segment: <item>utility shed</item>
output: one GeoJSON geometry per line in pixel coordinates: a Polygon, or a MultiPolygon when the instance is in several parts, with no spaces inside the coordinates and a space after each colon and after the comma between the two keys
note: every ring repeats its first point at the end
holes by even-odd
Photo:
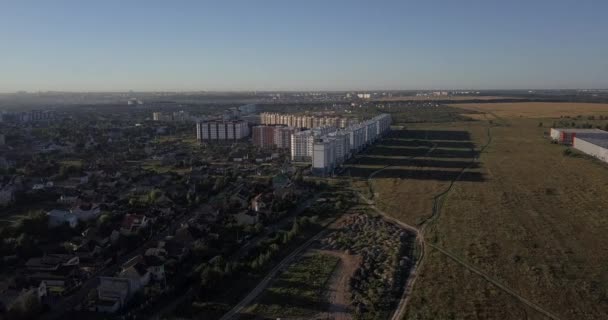
{"type": "Polygon", "coordinates": [[[608,133],[608,132],[598,129],[588,129],[566,128],[551,128],[550,135],[552,140],[562,144],[572,145],[574,137],[581,134],[600,133],[608,133]]]}
{"type": "Polygon", "coordinates": [[[573,147],[578,150],[601,160],[601,161],[608,162],[608,132],[603,133],[592,133],[582,134],[575,137],[574,136],[573,147]]]}

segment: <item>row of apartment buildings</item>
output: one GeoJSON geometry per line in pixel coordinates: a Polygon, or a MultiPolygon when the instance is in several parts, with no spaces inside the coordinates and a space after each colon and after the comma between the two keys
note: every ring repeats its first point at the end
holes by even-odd
{"type": "Polygon", "coordinates": [[[291,135],[291,144],[290,148],[292,161],[301,162],[308,162],[312,161],[312,156],[313,144],[315,140],[320,138],[329,133],[338,130],[334,127],[326,126],[324,127],[319,127],[297,132],[291,135]]]}
{"type": "Polygon", "coordinates": [[[53,110],[30,110],[32,111],[16,112],[4,113],[0,113],[0,122],[4,121],[11,122],[18,122],[25,123],[29,122],[46,121],[56,120],[58,117],[57,113],[53,110]]]}
{"type": "Polygon", "coordinates": [[[391,117],[387,114],[382,114],[371,119],[348,127],[343,129],[338,129],[330,126],[311,129],[297,132],[291,135],[291,161],[308,162],[312,162],[312,169],[314,174],[324,175],[332,172],[335,168],[373,142],[390,129],[391,117]]]}
{"type": "Polygon", "coordinates": [[[197,140],[205,142],[224,141],[233,141],[243,139],[249,136],[250,132],[249,124],[245,121],[241,120],[232,120],[226,121],[215,120],[211,121],[197,122],[196,129],[197,140]]]}
{"type": "Polygon", "coordinates": [[[312,115],[298,115],[275,113],[264,112],[260,114],[261,125],[283,125],[291,127],[304,128],[308,128],[308,129],[320,127],[327,127],[327,126],[339,128],[345,128],[356,122],[356,120],[348,118],[340,117],[316,116],[312,115]]]}
{"type": "Polygon", "coordinates": [[[194,119],[194,117],[191,117],[188,112],[184,111],[177,111],[175,112],[168,113],[160,112],[153,112],[153,121],[189,121],[194,119]]]}
{"type": "Polygon", "coordinates": [[[374,142],[385,133],[390,130],[391,118],[390,114],[382,114],[371,119],[345,129],[335,131],[323,136],[319,139],[316,139],[313,144],[312,163],[312,170],[314,174],[325,175],[331,172],[354,154],[359,152],[366,146],[374,142]]]}
{"type": "Polygon", "coordinates": [[[252,136],[253,144],[259,147],[264,148],[272,148],[291,149],[291,135],[295,133],[300,131],[300,129],[294,127],[276,126],[263,125],[259,126],[252,127],[252,136]]]}

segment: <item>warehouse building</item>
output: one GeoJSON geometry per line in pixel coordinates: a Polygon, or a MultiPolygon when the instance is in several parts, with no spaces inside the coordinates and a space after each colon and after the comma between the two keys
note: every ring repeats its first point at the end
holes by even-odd
{"type": "Polygon", "coordinates": [[[599,129],[590,129],[568,128],[551,128],[550,135],[552,140],[560,144],[572,145],[574,137],[581,134],[598,133],[605,133],[607,132],[599,129]]]}
{"type": "Polygon", "coordinates": [[[602,133],[587,133],[576,135],[573,139],[573,147],[578,150],[589,155],[594,157],[604,162],[608,162],[608,132],[604,132],[602,133]]]}

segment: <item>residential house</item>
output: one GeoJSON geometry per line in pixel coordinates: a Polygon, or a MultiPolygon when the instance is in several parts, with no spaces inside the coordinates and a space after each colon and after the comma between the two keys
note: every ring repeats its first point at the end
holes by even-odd
{"type": "Polygon", "coordinates": [[[128,261],[122,266],[122,270],[119,275],[119,277],[129,279],[131,282],[131,287],[137,291],[141,289],[149,284],[151,278],[151,274],[144,262],[143,257],[140,255],[133,258],[128,261]]]}
{"type": "Polygon", "coordinates": [[[73,205],[79,201],[79,197],[76,195],[70,195],[64,194],[60,196],[60,197],[57,201],[57,203],[67,205],[73,205]]]}
{"type": "Polygon", "coordinates": [[[71,228],[75,228],[78,224],[78,220],[77,216],[72,213],[67,211],[55,209],[47,212],[48,220],[48,224],[50,228],[61,226],[65,224],[69,225],[71,228]]]}
{"type": "Polygon", "coordinates": [[[76,216],[79,221],[88,221],[97,219],[101,213],[101,209],[100,209],[99,205],[95,205],[88,203],[90,204],[82,204],[71,210],[72,213],[76,216]]]}
{"type": "Polygon", "coordinates": [[[264,198],[265,198],[263,193],[260,193],[251,200],[250,208],[255,212],[260,212],[267,208],[267,203],[266,203],[264,198]]]}
{"type": "Polygon", "coordinates": [[[100,283],[97,289],[98,296],[97,311],[100,312],[115,313],[126,305],[131,297],[138,290],[132,286],[132,282],[128,278],[106,277],[100,277],[100,283]]]}
{"type": "Polygon", "coordinates": [[[0,189],[0,206],[6,206],[14,202],[15,198],[15,191],[13,187],[11,186],[6,186],[0,189]]]}
{"type": "Polygon", "coordinates": [[[151,276],[154,281],[163,282],[165,281],[165,268],[164,266],[168,256],[166,250],[158,248],[149,248],[145,253],[144,259],[145,263],[148,267],[148,271],[150,272],[151,276]]]}
{"type": "Polygon", "coordinates": [[[121,232],[124,234],[133,233],[143,228],[146,228],[149,222],[148,218],[144,215],[132,214],[127,214],[123,219],[121,226],[121,232]]]}
{"type": "Polygon", "coordinates": [[[258,214],[256,213],[249,212],[248,210],[244,210],[233,216],[236,220],[237,224],[242,225],[253,225],[257,223],[259,219],[258,214]]]}
{"type": "Polygon", "coordinates": [[[239,203],[242,208],[245,208],[249,206],[249,200],[250,194],[247,188],[243,185],[240,185],[236,190],[230,198],[230,200],[239,203]]]}
{"type": "Polygon", "coordinates": [[[44,256],[40,257],[31,258],[26,262],[25,267],[30,271],[47,271],[51,272],[56,271],[63,267],[71,267],[79,265],[80,261],[78,257],[73,255],[65,254],[45,254],[44,256]]]}

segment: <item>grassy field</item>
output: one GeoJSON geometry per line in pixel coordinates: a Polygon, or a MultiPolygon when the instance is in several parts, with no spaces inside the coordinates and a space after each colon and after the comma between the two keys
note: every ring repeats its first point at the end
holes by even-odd
{"type": "Polygon", "coordinates": [[[503,96],[487,96],[469,95],[467,96],[401,96],[387,97],[376,99],[378,101],[424,101],[443,100],[447,101],[450,100],[454,101],[471,100],[489,100],[512,99],[523,99],[523,98],[503,96]]]}
{"type": "Polygon", "coordinates": [[[565,102],[561,103],[531,102],[522,102],[518,103],[493,103],[471,104],[454,104],[452,106],[464,109],[489,113],[500,117],[513,118],[558,118],[561,116],[566,116],[573,117],[579,115],[599,115],[608,116],[608,104],[590,103],[569,103],[565,102]]]}
{"type": "Polygon", "coordinates": [[[248,313],[271,318],[288,317],[309,317],[327,309],[327,301],[325,293],[327,285],[332,273],[339,261],[338,257],[317,253],[314,254],[302,256],[299,261],[294,261],[262,294],[258,301],[248,313]]]}
{"type": "MultiPolygon", "coordinates": [[[[552,144],[543,137],[549,127],[538,127],[539,121],[548,124],[565,115],[601,115],[608,111],[608,105],[574,104],[514,104],[509,104],[467,106],[476,111],[485,110],[499,116],[491,122],[480,121],[408,125],[406,129],[431,132],[448,131],[469,133],[455,141],[434,137],[417,139],[426,142],[458,142],[450,152],[434,152],[422,156],[409,145],[413,139],[404,132],[378,144],[400,142],[400,155],[385,164],[408,165],[390,174],[376,176],[374,183],[377,199],[387,212],[411,224],[421,224],[432,212],[434,196],[447,189],[451,181],[443,178],[445,172],[465,168],[452,162],[471,161],[473,153],[466,157],[462,149],[472,146],[477,151],[489,141],[488,130],[490,126],[491,141],[475,165],[464,172],[477,172],[476,178],[459,180],[446,196],[439,217],[428,224],[425,230],[426,241],[437,245],[506,286],[524,298],[563,319],[608,319],[608,232],[608,165],[586,157],[570,157],[563,154],[565,147],[552,144]],[[426,173],[412,175],[411,171],[422,171],[426,173]],[[426,163],[414,159],[429,159],[426,163]]],[[[542,319],[547,318],[429,246],[408,306],[407,319],[542,319]]],[[[387,152],[375,152],[371,149],[369,153],[376,157],[386,156],[387,152]]]]}

